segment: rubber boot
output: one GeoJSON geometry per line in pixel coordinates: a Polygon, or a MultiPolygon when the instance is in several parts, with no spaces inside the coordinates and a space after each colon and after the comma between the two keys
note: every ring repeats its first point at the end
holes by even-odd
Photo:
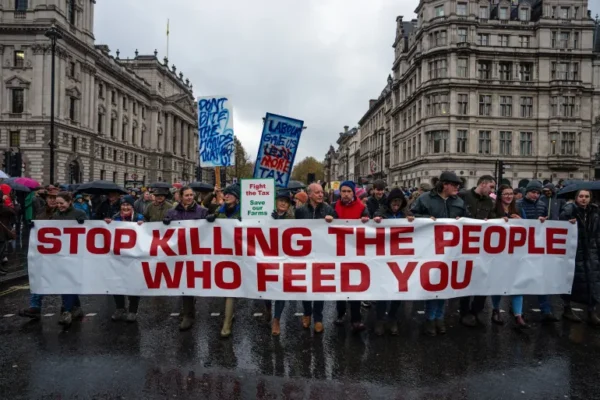
{"type": "Polygon", "coordinates": [[[232,327],[234,308],[234,298],[226,298],[225,305],[225,315],[224,322],[221,333],[221,338],[226,338],[230,336],[232,327]]]}
{"type": "Polygon", "coordinates": [[[182,309],[183,307],[182,315],[183,317],[179,327],[180,331],[185,331],[190,329],[193,325],[195,317],[195,298],[190,296],[184,296],[182,299],[182,309]]]}

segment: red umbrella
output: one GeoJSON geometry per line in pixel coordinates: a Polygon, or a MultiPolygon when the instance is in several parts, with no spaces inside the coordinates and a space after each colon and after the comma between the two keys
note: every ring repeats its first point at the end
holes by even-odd
{"type": "Polygon", "coordinates": [[[13,180],[17,183],[25,186],[31,189],[35,189],[40,187],[41,185],[35,180],[31,178],[24,177],[20,177],[13,180]]]}
{"type": "Polygon", "coordinates": [[[180,183],[174,183],[171,185],[175,188],[179,189],[184,186],[180,183]]]}

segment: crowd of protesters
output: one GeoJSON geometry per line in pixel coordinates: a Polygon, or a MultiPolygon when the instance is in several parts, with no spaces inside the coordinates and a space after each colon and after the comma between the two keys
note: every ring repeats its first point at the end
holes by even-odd
{"type": "MultiPolygon", "coordinates": [[[[578,190],[570,201],[557,198],[555,185],[531,181],[523,189],[502,185],[497,189],[494,176],[481,176],[474,188],[461,188],[462,181],[454,172],[443,172],[432,184],[424,183],[417,188],[394,187],[388,190],[384,181],[375,181],[372,186],[361,187],[350,181],[341,182],[339,190],[327,192],[320,183],[311,183],[305,191],[278,190],[275,205],[271,218],[276,219],[322,219],[330,223],[335,219],[350,219],[378,223],[385,219],[403,219],[410,223],[416,218],[471,218],[483,220],[502,218],[507,221],[511,219],[550,220],[563,220],[578,225],[578,242],[573,289],[571,295],[563,295],[563,318],[573,322],[583,322],[571,307],[572,301],[588,305],[588,324],[600,328],[596,307],[600,298],[600,213],[589,190],[578,190]]],[[[165,188],[131,192],[125,196],[115,192],[100,196],[75,195],[50,185],[37,192],[28,204],[34,209],[29,220],[75,220],[82,224],[88,219],[136,223],[193,220],[240,219],[240,187],[236,183],[222,190],[216,186],[212,191],[198,193],[188,186],[175,191],[165,188]]],[[[376,320],[374,331],[375,335],[399,335],[398,312],[400,301],[377,301],[375,305],[376,320]]],[[[347,317],[353,333],[365,330],[361,308],[371,306],[371,302],[337,301],[334,325],[344,326],[347,317]]],[[[425,300],[424,334],[432,336],[446,334],[445,315],[446,299],[425,300]]],[[[475,327],[484,324],[483,318],[487,296],[460,298],[460,321],[464,326],[475,327]]],[[[16,214],[9,190],[0,185],[4,195],[0,210],[0,258],[4,249],[3,244],[14,235],[13,222],[16,214]]],[[[324,301],[302,301],[303,310],[302,327],[321,334],[325,328],[323,317],[324,301]]],[[[116,308],[111,320],[135,322],[140,304],[140,296],[114,296],[116,308]]],[[[66,325],[83,316],[78,295],[62,295],[63,309],[59,323],[66,325]]],[[[272,336],[281,334],[280,319],[285,309],[285,301],[265,301],[265,314],[271,325],[272,336]]],[[[179,330],[188,330],[193,326],[196,313],[194,296],[183,296],[179,330]]],[[[510,305],[515,327],[524,330],[529,328],[523,312],[523,295],[511,296],[510,305]]],[[[235,303],[234,298],[226,298],[224,306],[224,317],[221,336],[225,338],[232,334],[235,303]]],[[[41,317],[42,295],[31,294],[29,307],[19,312],[21,316],[37,319],[41,317]]],[[[544,324],[559,321],[551,306],[550,297],[541,295],[538,300],[544,324]]],[[[500,309],[501,296],[491,296],[492,309],[491,323],[505,325],[500,309]]]]}

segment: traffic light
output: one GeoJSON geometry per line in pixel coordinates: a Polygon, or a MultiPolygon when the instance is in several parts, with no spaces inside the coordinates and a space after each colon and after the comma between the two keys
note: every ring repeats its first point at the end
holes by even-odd
{"type": "Polygon", "coordinates": [[[497,183],[498,186],[502,184],[504,173],[505,175],[505,166],[503,161],[498,159],[497,172],[498,170],[497,183]]]}
{"type": "Polygon", "coordinates": [[[308,173],[307,176],[307,184],[310,184],[316,181],[316,174],[314,173],[308,173]]]}
{"type": "Polygon", "coordinates": [[[20,177],[22,168],[22,158],[21,153],[15,153],[10,151],[6,151],[3,166],[3,171],[7,174],[12,177],[20,177]]]}

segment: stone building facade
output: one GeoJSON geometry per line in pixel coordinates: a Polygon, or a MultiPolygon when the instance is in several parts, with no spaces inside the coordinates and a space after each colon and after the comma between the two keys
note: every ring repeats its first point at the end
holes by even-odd
{"type": "Polygon", "coordinates": [[[514,187],[524,180],[592,179],[595,175],[593,160],[597,151],[591,129],[599,114],[598,54],[594,51],[596,25],[587,12],[587,0],[484,1],[458,0],[446,1],[422,0],[415,11],[419,19],[412,21],[412,31],[406,35],[403,18],[398,16],[393,71],[391,124],[393,133],[389,145],[392,149],[388,183],[411,186],[430,180],[444,170],[453,170],[471,187],[482,174],[494,174],[495,160],[502,159],[508,166],[504,178],[514,187]]]}
{"type": "Polygon", "coordinates": [[[50,169],[50,131],[51,45],[45,33],[54,24],[63,36],[57,41],[55,79],[55,180],[61,183],[73,183],[103,179],[123,185],[128,181],[193,181],[198,159],[197,111],[191,84],[173,64],[170,68],[167,59],[159,61],[157,54],[141,55],[136,51],[132,58],[120,58],[120,54],[111,55],[108,46],[94,44],[93,28],[95,0],[2,0],[0,33],[0,76],[2,80],[0,91],[0,148],[5,151],[21,152],[23,162],[21,174],[48,184],[50,169]]]}

